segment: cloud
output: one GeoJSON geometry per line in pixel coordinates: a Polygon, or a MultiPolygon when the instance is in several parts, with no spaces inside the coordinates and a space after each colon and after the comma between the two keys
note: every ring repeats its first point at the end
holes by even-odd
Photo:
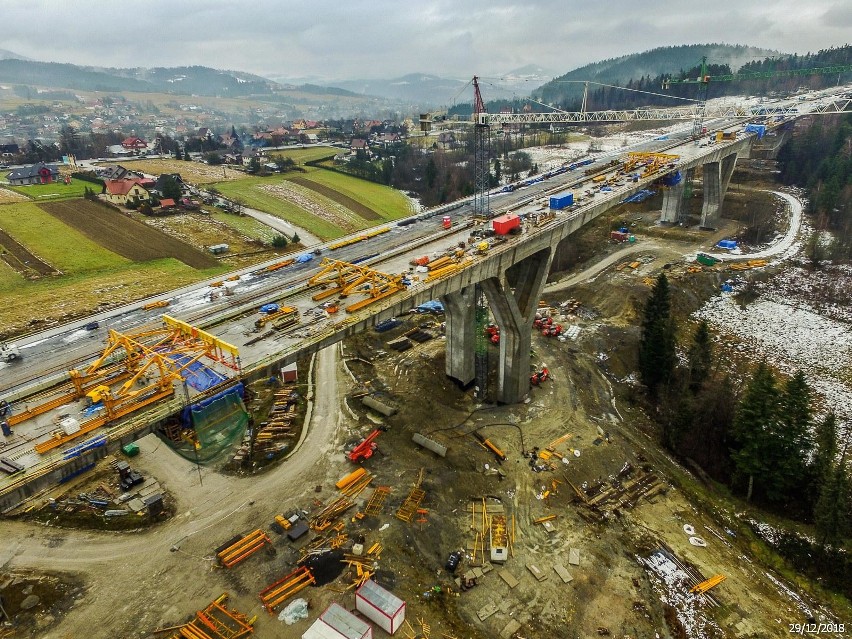
{"type": "Polygon", "coordinates": [[[661,46],[707,42],[741,43],[794,53],[844,44],[852,22],[852,3],[829,0],[778,0],[774,3],[744,3],[740,0],[681,0],[678,4],[660,0],[569,3],[562,0],[531,0],[527,2],[504,0],[425,0],[410,4],[387,0],[317,0],[308,4],[291,0],[255,0],[246,3],[229,0],[131,0],[119,3],[74,3],[73,8],[54,0],[4,4],[4,48],[35,59],[110,67],[202,65],[284,77],[320,77],[328,79],[393,77],[416,71],[465,79],[473,75],[497,76],[519,66],[537,64],[562,73],[587,63],[661,46]]]}

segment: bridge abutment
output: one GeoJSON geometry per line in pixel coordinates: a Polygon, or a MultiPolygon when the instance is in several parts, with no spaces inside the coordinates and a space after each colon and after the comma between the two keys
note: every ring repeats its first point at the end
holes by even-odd
{"type": "Polygon", "coordinates": [[[531,327],[540,296],[552,261],[553,251],[550,246],[533,254],[509,268],[501,277],[488,278],[481,283],[500,329],[500,359],[498,375],[498,401],[507,404],[520,402],[529,390],[531,327]]]}
{"type": "Polygon", "coordinates": [[[475,379],[475,354],[473,346],[476,342],[475,287],[471,285],[456,292],[448,293],[440,298],[444,307],[446,327],[446,357],[445,370],[447,375],[465,386],[475,379]]]}

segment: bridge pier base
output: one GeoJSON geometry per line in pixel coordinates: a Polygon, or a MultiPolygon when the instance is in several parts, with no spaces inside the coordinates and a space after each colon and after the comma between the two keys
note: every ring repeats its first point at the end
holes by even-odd
{"type": "Polygon", "coordinates": [[[685,177],[676,185],[664,191],[662,208],[660,220],[661,223],[676,224],[681,218],[683,214],[684,202],[684,195],[686,183],[685,177]]]}
{"type": "Polygon", "coordinates": [[[473,346],[476,342],[475,287],[471,285],[458,291],[444,295],[440,299],[444,307],[446,327],[446,360],[445,367],[446,375],[456,380],[465,386],[475,379],[475,351],[473,346]]]}
{"type": "Polygon", "coordinates": [[[534,316],[553,257],[552,247],[548,247],[537,252],[510,267],[501,278],[490,278],[483,281],[482,286],[500,328],[500,357],[497,401],[507,404],[520,402],[529,391],[531,334],[534,316]]]}
{"type": "Polygon", "coordinates": [[[703,198],[702,213],[700,225],[702,229],[712,229],[717,227],[721,214],[721,208],[726,191],[736,164],[737,154],[733,153],[716,162],[711,162],[703,165],[703,198]]]}

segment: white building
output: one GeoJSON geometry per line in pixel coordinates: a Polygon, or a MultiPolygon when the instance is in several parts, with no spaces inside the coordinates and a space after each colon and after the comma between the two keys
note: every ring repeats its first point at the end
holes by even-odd
{"type": "Polygon", "coordinates": [[[302,639],[372,639],[372,627],[336,603],[332,603],[320,617],[302,634],[302,639]]]}
{"type": "Polygon", "coordinates": [[[356,610],[393,636],[405,619],[405,602],[371,580],[367,580],[356,592],[356,610]]]}

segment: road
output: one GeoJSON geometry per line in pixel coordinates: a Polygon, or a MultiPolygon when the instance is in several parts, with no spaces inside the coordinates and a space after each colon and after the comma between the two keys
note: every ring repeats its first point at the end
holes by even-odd
{"type": "MultiPolygon", "coordinates": [[[[81,574],[86,584],[86,595],[75,605],[58,628],[44,638],[102,636],[91,629],[109,629],[113,636],[130,636],[179,619],[219,593],[233,590],[225,571],[213,570],[212,547],[241,531],[264,527],[268,518],[305,495],[305,485],[326,483],[348,469],[339,443],[343,418],[339,409],[340,389],[350,382],[341,372],[338,346],[319,352],[315,359],[315,390],[310,422],[301,446],[283,463],[271,471],[251,477],[234,477],[203,469],[200,484],[196,466],[173,453],[153,435],[140,441],[142,452],[134,466],[158,479],[176,501],[176,516],[159,526],[135,533],[122,534],[45,528],[16,521],[4,521],[0,550],[0,565],[4,569],[27,568],[81,574]]],[[[247,596],[234,602],[243,611],[261,612],[255,596],[247,596]]]]}
{"type": "MultiPolygon", "coordinates": [[[[798,250],[796,242],[801,228],[803,205],[800,199],[786,192],[768,191],[774,195],[787,202],[790,213],[788,228],[783,236],[765,249],[748,254],[714,253],[706,253],[725,262],[731,262],[778,257],[786,257],[791,250],[798,250]]],[[[662,248],[658,241],[652,240],[627,245],[617,250],[606,257],[578,273],[566,277],[545,287],[544,293],[553,293],[568,289],[578,284],[592,282],[604,270],[631,254],[658,250],[662,248]]],[[[683,257],[694,256],[694,249],[683,253],[683,257]]],[[[673,250],[674,246],[668,246],[668,250],[673,250]]]]}

